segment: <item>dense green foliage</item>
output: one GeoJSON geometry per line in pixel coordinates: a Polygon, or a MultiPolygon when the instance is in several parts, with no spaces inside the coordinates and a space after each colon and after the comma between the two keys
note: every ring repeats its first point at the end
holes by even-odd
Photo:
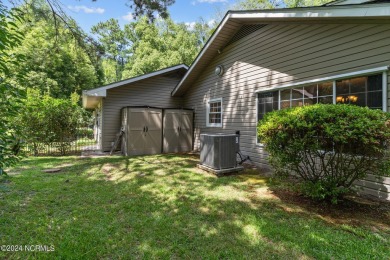
{"type": "MultiPolygon", "coordinates": [[[[56,22],[45,19],[45,15],[50,11],[48,7],[41,3],[41,1],[35,0],[30,4],[22,7],[24,11],[23,17],[27,22],[21,23],[19,31],[25,36],[20,46],[14,50],[14,54],[20,54],[25,56],[25,61],[22,66],[12,66],[12,73],[22,73],[26,74],[27,78],[15,78],[15,81],[21,86],[40,90],[41,94],[45,93],[57,98],[69,98],[72,93],[76,92],[80,94],[82,90],[94,88],[101,83],[100,63],[96,53],[88,42],[79,42],[75,40],[71,32],[64,23],[56,22]]],[[[75,30],[79,30],[79,34],[84,34],[77,26],[75,30]]]]}
{"type": "Polygon", "coordinates": [[[303,179],[302,191],[313,198],[320,199],[330,199],[335,201],[349,190],[356,179],[362,178],[371,172],[377,173],[381,163],[386,154],[387,148],[386,144],[390,141],[390,115],[381,111],[350,105],[328,105],[319,104],[312,106],[298,107],[290,109],[274,111],[265,115],[264,119],[259,122],[258,134],[266,149],[270,154],[270,162],[279,173],[296,174],[303,179]]]}
{"type": "Polygon", "coordinates": [[[169,14],[167,10],[167,7],[175,3],[175,0],[132,0],[130,6],[132,8],[134,8],[134,15],[137,17],[144,16],[148,17],[149,21],[154,21],[156,11],[163,19],[168,18],[169,14]]]}
{"type": "Polygon", "coordinates": [[[27,94],[27,97],[23,105],[18,114],[15,118],[15,122],[21,127],[21,131],[24,133],[26,142],[33,147],[34,154],[38,155],[43,146],[50,144],[58,149],[60,154],[64,155],[70,147],[71,142],[75,141],[79,125],[84,122],[83,111],[77,104],[79,97],[74,97],[71,99],[57,99],[47,95],[40,95],[37,90],[30,89],[27,94]]]}
{"type": "Polygon", "coordinates": [[[91,28],[91,33],[98,35],[99,41],[102,45],[105,51],[105,56],[104,65],[105,79],[107,83],[113,78],[115,79],[112,81],[118,81],[122,79],[122,73],[127,57],[129,53],[129,47],[130,41],[125,37],[125,33],[120,26],[118,20],[112,18],[104,22],[100,22],[96,25],[91,28]],[[105,68],[113,66],[114,71],[109,71],[105,68]]]}
{"type": "Polygon", "coordinates": [[[175,23],[169,18],[156,20],[152,23],[145,17],[125,25],[123,29],[119,26],[119,20],[111,19],[105,22],[101,22],[92,27],[92,32],[96,35],[104,50],[104,55],[102,63],[104,74],[106,84],[123,79],[136,76],[183,63],[187,65],[191,64],[211,34],[213,29],[210,25],[201,20],[193,24],[191,28],[187,25],[183,23],[175,23]]]}
{"type": "Polygon", "coordinates": [[[23,39],[23,35],[19,32],[17,23],[21,21],[17,10],[7,10],[0,2],[0,175],[4,174],[4,169],[14,164],[20,159],[19,154],[19,139],[20,133],[19,128],[12,124],[12,118],[18,113],[24,93],[23,89],[16,87],[12,79],[12,75],[21,78],[24,76],[22,73],[14,74],[10,68],[12,66],[20,66],[24,60],[22,55],[15,55],[11,53],[16,47],[20,45],[23,39]]]}
{"type": "Polygon", "coordinates": [[[132,43],[131,50],[132,54],[128,62],[125,67],[123,74],[124,78],[136,76],[142,74],[152,72],[164,68],[183,63],[189,65],[192,63],[202,46],[199,43],[198,36],[195,32],[190,30],[185,24],[176,24],[171,19],[161,20],[157,20],[154,24],[149,24],[145,18],[130,24],[125,28],[126,34],[132,43]]]}

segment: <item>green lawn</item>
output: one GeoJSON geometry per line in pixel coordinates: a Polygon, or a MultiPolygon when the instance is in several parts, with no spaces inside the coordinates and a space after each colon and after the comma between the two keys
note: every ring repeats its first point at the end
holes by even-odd
{"type": "Polygon", "coordinates": [[[0,245],[54,245],[55,252],[0,252],[0,258],[57,258],[68,259],[161,258],[205,258],[298,259],[390,259],[389,212],[380,205],[367,205],[336,208],[310,203],[303,199],[275,190],[268,190],[268,180],[260,176],[257,171],[249,170],[243,175],[218,178],[195,168],[197,158],[189,156],[163,155],[128,158],[115,156],[92,158],[68,157],[45,157],[25,159],[19,166],[11,170],[9,177],[0,180],[0,245]],[[61,167],[62,171],[58,173],[43,173],[42,169],[61,167]]]}

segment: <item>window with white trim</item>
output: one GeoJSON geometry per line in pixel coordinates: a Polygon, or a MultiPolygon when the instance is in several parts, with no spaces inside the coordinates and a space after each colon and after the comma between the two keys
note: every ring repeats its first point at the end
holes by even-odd
{"type": "Polygon", "coordinates": [[[207,120],[207,126],[210,127],[221,127],[222,125],[222,98],[217,98],[219,99],[212,99],[208,101],[207,106],[207,116],[206,114],[207,120]]]}
{"type": "Polygon", "coordinates": [[[307,84],[300,86],[295,86],[278,90],[257,93],[257,121],[261,120],[267,112],[275,110],[299,106],[310,105],[319,103],[326,104],[350,104],[367,107],[374,109],[381,109],[386,110],[385,103],[383,99],[384,83],[383,79],[386,74],[380,73],[371,75],[349,78],[339,80],[329,81],[319,83],[307,84]]]}
{"type": "Polygon", "coordinates": [[[336,81],[336,103],[339,104],[345,103],[346,104],[354,104],[360,106],[365,106],[374,109],[383,109],[382,94],[383,96],[383,85],[382,74],[378,74],[369,76],[347,79],[336,81]]]}
{"type": "Polygon", "coordinates": [[[322,82],[324,83],[315,84],[304,86],[302,86],[280,90],[280,107],[281,109],[299,106],[316,104],[318,103],[329,104],[333,104],[333,82],[322,82]]]}

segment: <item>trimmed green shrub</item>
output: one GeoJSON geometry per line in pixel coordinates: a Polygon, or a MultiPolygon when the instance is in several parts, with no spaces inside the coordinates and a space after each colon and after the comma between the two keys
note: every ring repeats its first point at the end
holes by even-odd
{"type": "Polygon", "coordinates": [[[270,155],[269,159],[277,174],[290,175],[298,175],[302,181],[300,187],[303,193],[315,199],[329,199],[335,202],[346,193],[350,191],[352,185],[355,180],[364,177],[369,173],[379,173],[385,159],[387,148],[386,144],[390,141],[390,119],[389,114],[379,110],[375,110],[351,105],[332,105],[319,104],[311,106],[299,107],[267,113],[258,126],[258,134],[261,141],[270,155]]]}

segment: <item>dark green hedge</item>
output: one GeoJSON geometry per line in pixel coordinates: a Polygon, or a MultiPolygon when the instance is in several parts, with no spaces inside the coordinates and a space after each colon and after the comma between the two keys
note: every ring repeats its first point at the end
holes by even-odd
{"type": "Polygon", "coordinates": [[[379,168],[383,163],[387,149],[386,145],[390,140],[390,119],[389,114],[379,110],[375,110],[351,105],[332,105],[318,104],[312,106],[298,107],[284,110],[274,111],[265,115],[264,119],[259,122],[258,129],[259,138],[270,154],[270,161],[277,173],[295,174],[300,176],[303,181],[301,186],[303,192],[314,198],[324,199],[329,198],[335,201],[342,195],[350,190],[352,184],[356,179],[361,178],[370,172],[379,173],[379,168]]]}

